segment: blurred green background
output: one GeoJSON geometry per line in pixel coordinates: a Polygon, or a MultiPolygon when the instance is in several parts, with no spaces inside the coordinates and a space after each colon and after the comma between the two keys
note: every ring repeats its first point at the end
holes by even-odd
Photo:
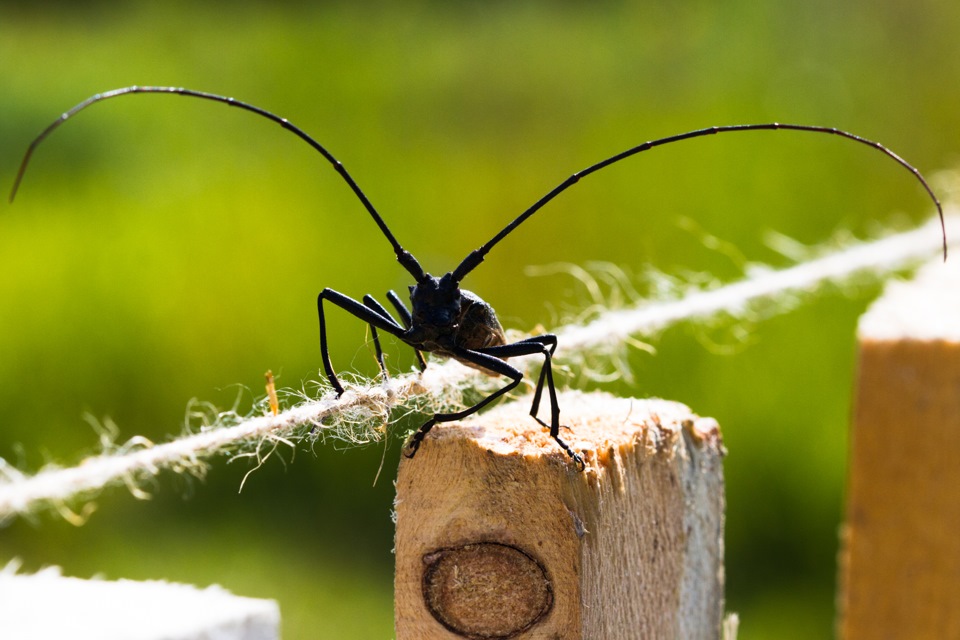
{"type": "MultiPolygon", "coordinates": [[[[285,116],[318,138],[346,165],[408,249],[433,273],[444,272],[572,171],[648,139],[714,124],[777,120],[832,125],[880,140],[930,174],[957,162],[960,7],[955,1],[721,3],[184,3],[0,3],[0,185],[7,190],[28,142],[59,113],[97,91],[133,84],[168,84],[231,95],[285,116]]],[[[159,441],[181,432],[186,404],[194,397],[227,407],[262,393],[263,371],[273,368],[280,386],[299,388],[319,376],[315,297],[325,285],[356,297],[408,285],[387,244],[342,182],[317,154],[273,124],[219,105],[167,96],[133,96],[97,105],[63,127],[39,149],[14,206],[0,205],[0,456],[30,472],[48,462],[75,463],[99,441],[82,416],[109,417],[120,426],[119,443],[137,434],[159,441]]],[[[726,438],[728,609],[742,615],[741,638],[822,638],[832,634],[838,530],[842,515],[857,319],[879,287],[864,287],[851,296],[825,295],[784,317],[710,330],[678,326],[657,340],[658,355],[632,354],[635,383],[602,385],[615,393],[676,399],[720,421],[726,438]]],[[[0,527],[0,563],[18,555],[28,570],[57,563],[68,575],[219,583],[239,594],[279,599],[287,638],[392,638],[392,477],[400,450],[395,439],[386,452],[385,475],[372,487],[384,448],[342,450],[330,445],[272,460],[237,490],[248,465],[217,460],[203,481],[167,473],[147,487],[153,498],[142,502],[120,487],[102,493],[90,521],[79,529],[50,513],[0,527]]],[[[495,305],[506,327],[552,326],[557,310],[580,302],[569,277],[524,277],[525,265],[604,260],[640,272],[647,264],[668,273],[705,272],[730,281],[742,267],[678,224],[684,217],[737,246],[749,260],[788,264],[763,243],[769,229],[808,243],[822,243],[841,230],[863,235],[898,220],[920,221],[932,211],[910,176],[878,153],[828,136],[760,133],[697,140],[643,154],[593,176],[553,203],[501,244],[464,284],[495,305]]],[[[342,313],[330,318],[334,360],[341,370],[374,371],[364,326],[342,313]]],[[[391,364],[410,367],[410,350],[392,347],[391,364]]]]}

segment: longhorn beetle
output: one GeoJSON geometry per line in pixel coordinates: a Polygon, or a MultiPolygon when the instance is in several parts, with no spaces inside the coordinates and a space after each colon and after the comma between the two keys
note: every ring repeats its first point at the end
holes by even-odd
{"type": "Polygon", "coordinates": [[[327,379],[339,397],[344,391],[330,360],[323,302],[337,306],[370,325],[378,364],[383,376],[388,375],[377,330],[391,334],[414,349],[421,371],[426,367],[422,351],[453,359],[491,375],[509,378],[507,384],[470,407],[456,412],[435,414],[421,426],[408,443],[406,455],[412,458],[433,426],[438,423],[462,419],[476,412],[513,389],[522,381],[523,373],[507,362],[510,357],[542,354],[544,362],[536,384],[530,413],[580,468],[584,468],[584,461],[560,436],[560,412],[550,363],[558,344],[554,334],[544,334],[508,343],[493,308],[472,292],[459,288],[463,279],[481,263],[492,248],[526,220],[561,193],[587,176],[638,153],[663,145],[714,134],[758,130],[787,130],[836,135],[868,146],[883,153],[913,174],[936,205],[943,233],[943,254],[946,259],[947,243],[942,207],[934,192],[918,170],[883,145],[835,128],[809,125],[772,123],[717,126],[687,132],[645,142],[589,166],[571,175],[525,210],[491,239],[468,255],[454,270],[438,278],[425,272],[412,254],[404,249],[344,166],[325,148],[305,132],[285,119],[256,106],[223,96],[176,87],[133,86],[96,94],[65,112],[38,135],[29,146],[21,163],[10,196],[12,203],[34,150],[40,143],[67,119],[97,102],[129,94],[155,93],[180,95],[222,103],[254,113],[278,124],[306,142],[327,160],[355,194],[391,245],[399,263],[413,277],[415,284],[409,287],[412,313],[393,290],[385,294],[400,318],[399,323],[387,309],[370,295],[365,295],[361,302],[327,287],[318,295],[321,358],[327,379]],[[540,403],[545,386],[550,402],[550,424],[538,417],[540,403]]]}

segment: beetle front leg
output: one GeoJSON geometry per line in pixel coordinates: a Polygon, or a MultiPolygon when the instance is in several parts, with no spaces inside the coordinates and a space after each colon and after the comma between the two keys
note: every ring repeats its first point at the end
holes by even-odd
{"type": "MultiPolygon", "coordinates": [[[[343,309],[355,317],[367,323],[374,329],[379,329],[398,337],[402,335],[404,329],[388,316],[384,317],[376,310],[332,289],[326,288],[319,294],[317,303],[319,320],[321,356],[327,378],[339,397],[344,393],[344,389],[337,376],[330,359],[323,302],[326,300],[343,309]]],[[[379,347],[379,341],[377,337],[377,344],[379,347]]],[[[382,353],[380,357],[382,365],[382,353]]]]}

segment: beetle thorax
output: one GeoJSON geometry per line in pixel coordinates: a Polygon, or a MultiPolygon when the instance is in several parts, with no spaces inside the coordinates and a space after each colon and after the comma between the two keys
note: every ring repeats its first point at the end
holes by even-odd
{"type": "Polygon", "coordinates": [[[474,350],[504,344],[506,341],[501,327],[492,308],[476,295],[459,287],[459,283],[449,273],[439,278],[429,275],[410,288],[412,311],[412,325],[404,336],[404,340],[417,348],[454,358],[457,348],[474,350]]]}

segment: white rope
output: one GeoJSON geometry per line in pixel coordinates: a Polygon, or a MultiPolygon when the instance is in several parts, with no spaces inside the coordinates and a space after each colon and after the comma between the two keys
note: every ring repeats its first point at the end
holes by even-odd
{"type": "Polygon", "coordinates": [[[752,303],[787,294],[805,294],[813,292],[826,283],[840,284],[865,272],[878,277],[914,266],[932,256],[940,246],[940,225],[937,219],[919,228],[882,239],[853,245],[831,254],[782,270],[760,272],[744,280],[712,290],[694,292],[674,302],[652,303],[639,308],[613,311],[582,327],[570,326],[558,332],[564,351],[587,351],[608,343],[620,344],[632,335],[653,333],[677,322],[700,319],[721,313],[741,317],[752,303]]]}
{"type": "MultiPolygon", "coordinates": [[[[138,437],[117,450],[86,459],[72,468],[47,468],[30,477],[0,460],[0,521],[50,505],[69,518],[76,516],[63,505],[69,500],[85,497],[109,485],[125,482],[136,496],[141,482],[167,468],[202,474],[204,459],[235,450],[241,445],[256,445],[255,453],[248,454],[262,463],[264,443],[268,449],[282,443],[290,444],[297,428],[309,427],[323,436],[333,425],[363,421],[385,423],[393,409],[423,410],[456,403],[466,383],[475,388],[490,383],[490,378],[454,362],[431,363],[423,374],[408,373],[381,383],[351,386],[340,399],[328,393],[318,400],[308,400],[277,415],[247,418],[232,426],[214,428],[156,445],[138,437]]],[[[755,305],[789,295],[808,294],[828,284],[840,285],[867,272],[875,279],[912,267],[936,254],[940,245],[939,221],[933,221],[923,227],[875,241],[859,243],[787,269],[758,272],[741,281],[712,290],[693,291],[678,300],[649,303],[637,308],[606,312],[584,326],[566,326],[557,331],[560,347],[558,355],[574,357],[613,345],[621,345],[633,335],[651,334],[679,321],[702,319],[722,314],[741,318],[755,305]]]]}

